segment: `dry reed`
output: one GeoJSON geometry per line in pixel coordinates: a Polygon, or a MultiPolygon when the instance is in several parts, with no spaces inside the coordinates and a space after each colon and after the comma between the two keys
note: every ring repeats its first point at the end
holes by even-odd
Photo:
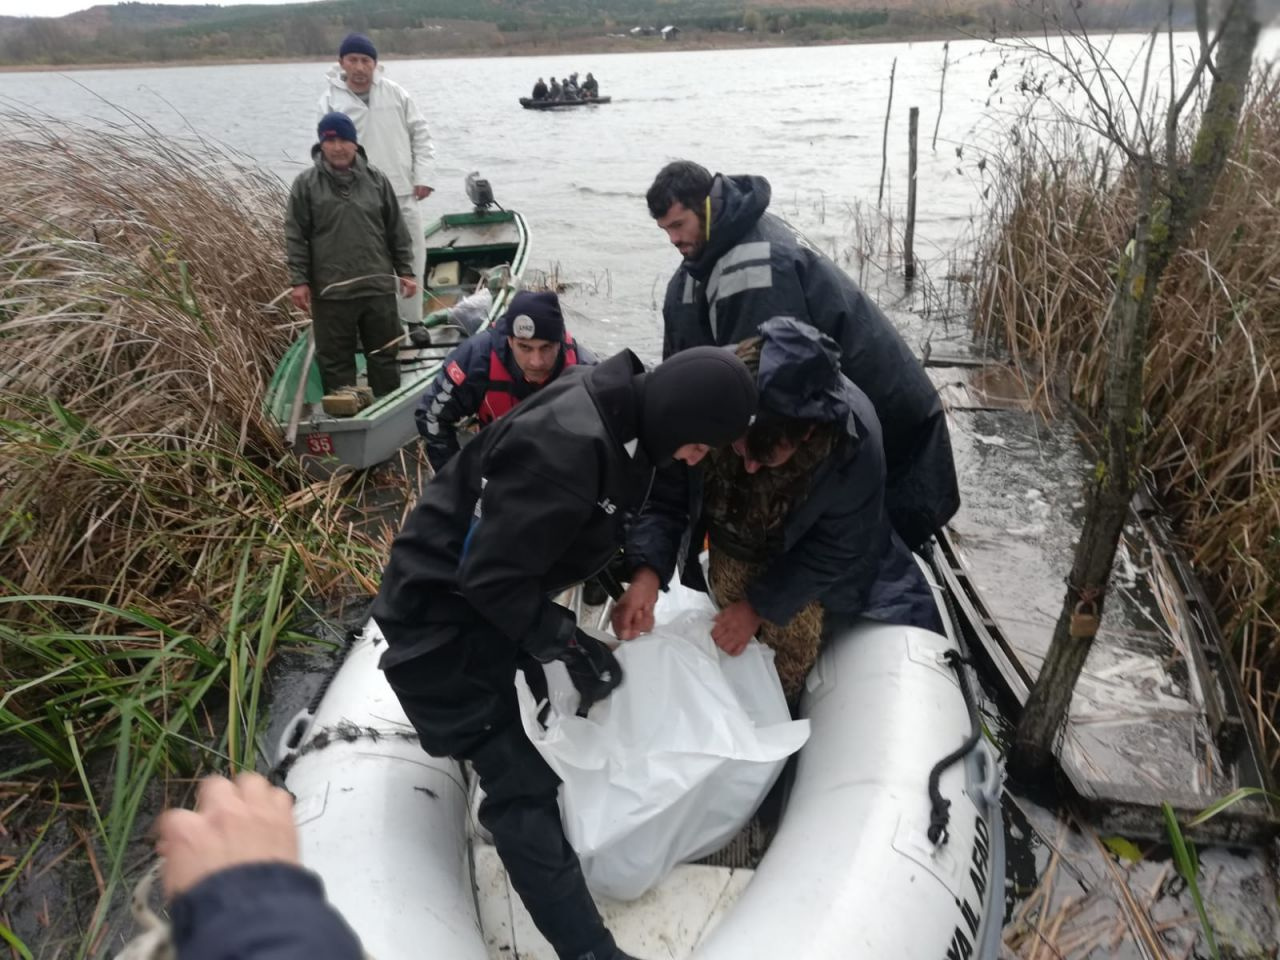
{"type": "MultiPolygon", "coordinates": [[[[1280,758],[1280,636],[1280,388],[1276,385],[1280,351],[1280,99],[1280,77],[1268,71],[1256,77],[1237,140],[1209,210],[1191,240],[1165,274],[1155,309],[1146,373],[1146,406],[1150,430],[1145,459],[1179,525],[1182,539],[1210,591],[1219,619],[1236,653],[1244,686],[1254,699],[1256,725],[1273,764],[1280,758]]],[[[1067,394],[1087,417],[1098,414],[1105,375],[1105,321],[1112,288],[1111,270],[1134,222],[1137,190],[1128,175],[1108,173],[1110,157],[1075,146],[1051,156],[1042,141],[1007,158],[1004,174],[994,193],[977,282],[975,318],[981,333],[1002,339],[1017,361],[1040,381],[1046,397],[1067,394]]]]}
{"type": "MultiPolygon", "coordinates": [[[[309,484],[261,409],[265,384],[303,319],[288,312],[282,238],[283,183],[214,143],[165,139],[137,120],[91,129],[38,116],[0,115],[8,155],[0,173],[5,210],[0,219],[0,690],[0,741],[24,739],[30,749],[0,776],[44,798],[81,793],[103,859],[102,901],[83,939],[86,945],[101,934],[106,905],[118,885],[141,796],[167,774],[190,776],[209,755],[252,766],[263,667],[301,597],[369,588],[380,564],[374,538],[353,530],[338,484],[309,484]],[[230,708],[225,733],[210,719],[209,692],[230,708]]],[[[12,886],[18,869],[36,862],[35,843],[0,876],[0,892],[12,886]]]]}
{"type": "Polygon", "coordinates": [[[0,545],[0,571],[10,592],[66,595],[120,607],[164,605],[164,622],[179,631],[193,628],[234,578],[210,559],[253,528],[273,536],[310,524],[307,508],[331,509],[326,499],[309,505],[285,499],[304,483],[262,410],[261,399],[270,371],[303,322],[283,307],[288,284],[281,254],[282,183],[211,142],[166,140],[139,124],[91,130],[30,115],[6,115],[0,121],[12,151],[0,174],[7,207],[0,229],[0,414],[0,497],[5,525],[0,545]],[[301,524],[287,522],[302,510],[301,524]]]}

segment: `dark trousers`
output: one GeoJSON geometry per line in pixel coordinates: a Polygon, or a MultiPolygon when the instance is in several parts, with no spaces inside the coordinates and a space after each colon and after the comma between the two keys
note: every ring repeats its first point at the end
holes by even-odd
{"type": "MultiPolygon", "coordinates": [[[[428,754],[470,760],[485,794],[477,815],[481,824],[490,831],[510,880],[540,930],[562,960],[606,960],[614,955],[615,945],[589,894],[577,855],[565,838],[557,800],[559,780],[527,738],[520,722],[514,682],[517,667],[541,676],[540,666],[488,623],[477,619],[474,623],[440,625],[455,636],[430,653],[386,667],[386,676],[428,754]]],[[[388,636],[394,650],[394,624],[381,624],[388,636]]]]}
{"type": "Polygon", "coordinates": [[[397,389],[400,383],[398,354],[400,338],[403,334],[395,294],[346,299],[313,299],[312,304],[313,328],[316,359],[325,393],[329,393],[345,386],[355,386],[357,378],[355,356],[358,342],[366,359],[368,384],[375,396],[382,396],[397,389]]]}

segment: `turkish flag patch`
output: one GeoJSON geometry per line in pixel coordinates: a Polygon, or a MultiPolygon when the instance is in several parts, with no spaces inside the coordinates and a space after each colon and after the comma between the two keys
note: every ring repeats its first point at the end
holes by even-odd
{"type": "Polygon", "coordinates": [[[462,384],[466,378],[465,373],[456,361],[450,361],[446,368],[446,372],[451,380],[458,385],[462,384]]]}

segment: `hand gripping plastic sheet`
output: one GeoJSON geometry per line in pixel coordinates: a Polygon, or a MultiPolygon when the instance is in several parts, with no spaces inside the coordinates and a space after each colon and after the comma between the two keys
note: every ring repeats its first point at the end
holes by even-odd
{"type": "Polygon", "coordinates": [[[561,805],[567,837],[580,856],[591,890],[622,901],[636,898],[661,881],[676,864],[704,856],[722,847],[744,826],[781,771],[786,758],[801,747],[809,735],[808,721],[792,721],[774,668],[772,651],[753,640],[739,657],[729,657],[718,650],[709,636],[714,610],[705,597],[683,590],[662,596],[657,630],[620,646],[617,652],[626,676],[622,686],[584,718],[575,717],[576,699],[566,678],[548,670],[552,708],[545,729],[536,721],[537,706],[522,674],[516,680],[525,732],[562,780],[561,805]]]}

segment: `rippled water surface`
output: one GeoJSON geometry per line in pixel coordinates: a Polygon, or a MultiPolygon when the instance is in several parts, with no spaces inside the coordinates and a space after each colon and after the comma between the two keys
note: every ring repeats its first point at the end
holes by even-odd
{"type": "MultiPolygon", "coordinates": [[[[979,41],[952,42],[939,120],[939,91],[944,53],[941,41],[818,48],[387,62],[387,74],[411,90],[429,121],[436,147],[433,197],[423,205],[424,220],[466,206],[462,177],[474,169],[490,180],[500,202],[525,214],[532,234],[531,266],[566,280],[573,331],[605,354],[626,345],[652,361],[661,351],[661,295],[679,257],[654,226],[643,199],[654,174],[668,159],[688,158],[729,173],[761,173],[773,182],[774,209],[857,276],[859,246],[882,252],[891,232],[901,231],[906,201],[908,108],[921,108],[917,252],[937,279],[980,208],[991,171],[979,168],[1026,102],[1014,89],[1020,57],[979,41]],[[525,111],[517,104],[536,78],[573,72],[594,71],[612,104],[560,112],[525,111]],[[895,69],[883,207],[889,221],[854,214],[876,209],[891,67],[895,69]]],[[[288,181],[306,164],[328,63],[0,74],[0,109],[35,110],[63,117],[127,122],[133,114],[169,136],[201,135],[224,142],[288,181]]],[[[1235,941],[1275,951],[1275,893],[1260,857],[1213,851],[1205,859],[1219,910],[1249,905],[1229,922],[1242,932],[1235,941]]],[[[1076,829],[1021,801],[1012,818],[1011,875],[1023,888],[1010,896],[1011,914],[1051,857],[1052,845],[1079,857],[1078,875],[1099,888],[1110,882],[1095,851],[1081,851],[1076,829]]],[[[1188,902],[1159,857],[1139,870],[1152,901],[1185,918],[1188,902]]],[[[914,348],[926,338],[965,340],[963,324],[948,327],[894,310],[914,348]]],[[[306,664],[286,670],[276,723],[306,697],[316,677],[306,664]]],[[[1042,489],[1078,482],[1042,452],[1028,461],[1026,486],[1042,489]]],[[[1137,955],[1114,911],[1102,911],[1099,955],[1137,955]]],[[[1134,62],[1142,37],[1117,37],[1108,53],[1121,72],[1134,62]]],[[[1264,35],[1264,49],[1280,50],[1280,33],[1264,35]]],[[[1185,62],[1191,37],[1182,37],[1174,55],[1185,62]]],[[[1183,919],[1178,944],[1185,944],[1194,921],[1183,919]]],[[[1157,74],[1169,55],[1159,48],[1153,62],[1157,74]]]]}
{"type": "MultiPolygon", "coordinates": [[[[603,349],[628,344],[652,358],[661,347],[656,305],[678,258],[648,216],[642,196],[657,170],[671,158],[692,158],[715,170],[766,175],[774,187],[773,209],[803,229],[821,248],[846,261],[855,242],[851,212],[877,202],[891,67],[895,70],[883,205],[900,230],[906,202],[908,108],[920,107],[919,256],[943,258],[980,204],[985,175],[977,166],[1026,101],[1013,87],[1023,57],[978,41],[952,42],[939,123],[939,96],[944,55],[942,42],[748,50],[386,62],[385,70],[415,96],[430,123],[436,147],[435,195],[422,206],[426,219],[464,205],[463,176],[477,169],[492,182],[500,202],[525,213],[533,230],[532,266],[554,268],[593,296],[579,304],[581,333],[603,349]],[[573,72],[594,71],[612,104],[558,112],[525,111],[517,104],[536,78],[573,72]]],[[[12,107],[121,121],[128,110],[167,134],[195,132],[235,147],[289,181],[306,161],[328,63],[291,63],[0,75],[0,94],[12,107]]],[[[1111,58],[1120,66],[1131,62],[1142,38],[1127,36],[1116,39],[1111,58]]]]}

